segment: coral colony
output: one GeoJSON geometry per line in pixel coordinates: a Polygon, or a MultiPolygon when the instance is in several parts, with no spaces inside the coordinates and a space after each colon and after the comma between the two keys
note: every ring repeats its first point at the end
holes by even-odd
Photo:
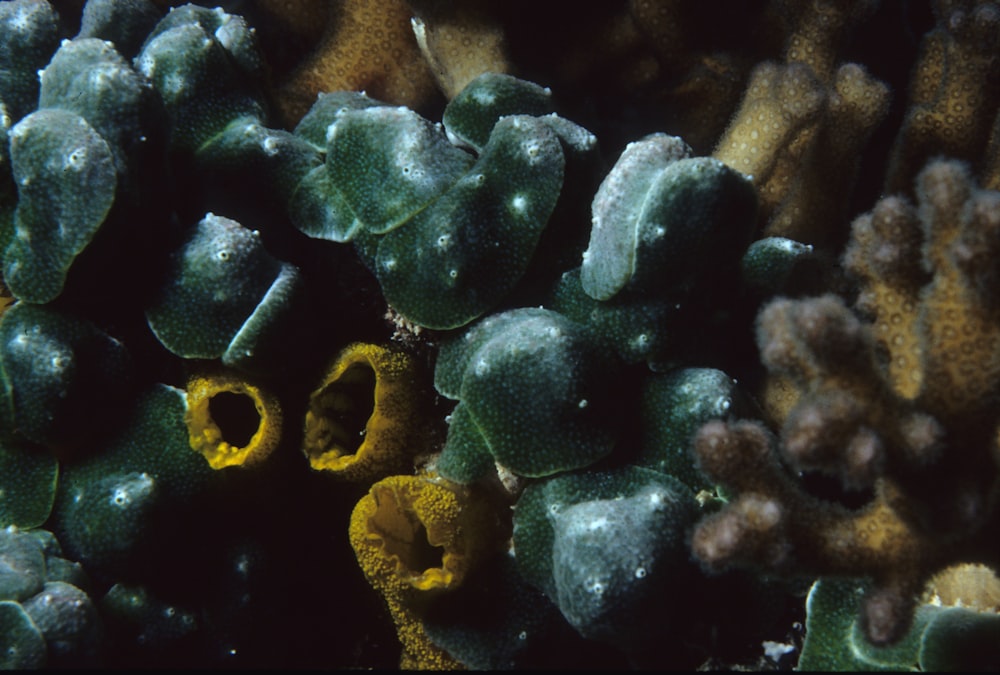
{"type": "Polygon", "coordinates": [[[0,10],[0,667],[646,668],[876,670],[1000,670],[1000,2],[832,0],[530,2],[364,0],[185,4],[144,0],[3,0],[0,10]]]}

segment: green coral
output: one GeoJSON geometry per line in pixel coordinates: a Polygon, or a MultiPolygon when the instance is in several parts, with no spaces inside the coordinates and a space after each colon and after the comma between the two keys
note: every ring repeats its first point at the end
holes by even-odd
{"type": "Polygon", "coordinates": [[[706,272],[699,262],[709,251],[719,265],[739,254],[749,241],[756,216],[756,192],[745,176],[714,159],[691,157],[691,150],[681,139],[663,134],[655,134],[629,144],[598,190],[593,201],[593,226],[589,248],[583,254],[581,281],[586,293],[597,300],[608,300],[622,291],[667,296],[693,287],[697,276],[706,272]]]}
{"type": "Polygon", "coordinates": [[[91,322],[48,307],[18,302],[0,317],[0,417],[6,430],[16,430],[16,436],[58,451],[69,451],[87,442],[114,413],[113,408],[127,395],[132,363],[122,343],[101,330],[91,322]]]}
{"type": "Polygon", "coordinates": [[[58,15],[49,3],[35,0],[14,0],[0,4],[0,63],[4,64],[0,71],[0,110],[14,123],[34,109],[37,101],[39,83],[37,72],[44,67],[59,44],[58,15]]]}
{"type": "Polygon", "coordinates": [[[703,424],[712,419],[755,416],[755,406],[733,379],[718,369],[704,368],[682,368],[663,373],[650,374],[643,382],[639,406],[642,425],[640,432],[639,451],[634,460],[638,464],[678,478],[694,490],[711,490],[714,486],[696,467],[691,448],[694,435],[703,424]]]}
{"type": "Polygon", "coordinates": [[[135,61],[137,70],[149,79],[160,95],[168,118],[171,148],[177,152],[193,152],[223,130],[236,117],[263,119],[265,110],[259,83],[262,65],[253,34],[242,17],[225,13],[221,8],[212,10],[187,4],[167,14],[147,37],[135,61]]]}
{"type": "Polygon", "coordinates": [[[452,142],[480,153],[487,144],[494,125],[504,116],[519,114],[541,117],[556,112],[551,90],[533,83],[506,74],[486,72],[475,77],[450,101],[443,114],[442,121],[452,142]]]}
{"type": "Polygon", "coordinates": [[[149,0],[89,0],[84,6],[81,15],[80,30],[76,38],[97,38],[112,43],[117,51],[125,57],[131,58],[137,53],[146,37],[161,18],[156,6],[149,0]]]}
{"type": "Polygon", "coordinates": [[[801,670],[832,671],[987,671],[995,668],[1000,659],[997,639],[1000,635],[1000,615],[968,608],[923,604],[916,608],[912,627],[892,646],[873,646],[866,637],[857,619],[857,606],[867,587],[866,583],[848,579],[821,579],[813,584],[806,602],[807,613],[806,636],[798,666],[801,670]]]}
{"type": "Polygon", "coordinates": [[[57,540],[46,530],[20,530],[15,527],[0,529],[0,644],[4,645],[0,661],[5,668],[92,667],[100,663],[102,655],[103,624],[88,593],[79,586],[87,586],[87,578],[80,572],[78,564],[66,561],[57,540]]]}
{"type": "Polygon", "coordinates": [[[675,478],[639,467],[626,467],[615,471],[566,473],[528,487],[517,502],[514,515],[514,548],[519,569],[527,580],[544,591],[558,605],[564,617],[585,637],[611,643],[640,661],[648,657],[659,641],[677,629],[682,616],[664,607],[664,598],[687,593],[698,572],[689,559],[685,534],[699,512],[691,490],[675,478]]]}
{"type": "Polygon", "coordinates": [[[0,438],[0,475],[4,476],[3,491],[0,495],[0,527],[16,526],[25,529],[40,526],[49,518],[54,502],[58,477],[58,462],[52,454],[29,444],[6,438],[0,438]]]}
{"type": "Polygon", "coordinates": [[[466,480],[486,467],[481,450],[485,449],[501,465],[518,475],[537,477],[586,466],[611,453],[618,434],[613,382],[616,362],[597,350],[582,327],[551,310],[523,308],[488,317],[441,346],[434,384],[442,394],[460,401],[452,415],[453,422],[437,469],[444,475],[466,480]],[[464,458],[474,448],[472,458],[464,458]]]}
{"type": "Polygon", "coordinates": [[[275,339],[274,334],[295,307],[295,297],[301,287],[298,269],[273,257],[261,244],[259,232],[248,230],[234,220],[207,213],[175,256],[165,285],[146,312],[150,327],[164,346],[174,353],[186,358],[219,358],[227,365],[251,367],[257,362],[266,360],[268,348],[275,339]]]}
{"type": "Polygon", "coordinates": [[[66,466],[61,475],[53,519],[61,542],[72,558],[83,562],[94,575],[129,578],[149,572],[142,567],[151,564],[171,537],[184,536],[182,513],[204,499],[213,483],[213,471],[203,456],[191,450],[185,421],[186,401],[182,391],[161,384],[141,393],[127,422],[104,446],[103,451],[66,466]]]}
{"type": "Polygon", "coordinates": [[[18,188],[18,202],[14,217],[14,237],[4,253],[4,282],[15,296],[28,302],[43,303],[51,301],[62,292],[68,271],[76,258],[93,239],[113,205],[117,188],[117,177],[114,152],[105,139],[80,115],[60,109],[41,109],[25,117],[10,130],[12,173],[18,188]]]}

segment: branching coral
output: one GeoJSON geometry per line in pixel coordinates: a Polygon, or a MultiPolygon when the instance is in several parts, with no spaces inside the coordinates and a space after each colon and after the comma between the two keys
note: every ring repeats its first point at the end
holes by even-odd
{"type": "Polygon", "coordinates": [[[939,154],[970,162],[976,172],[983,171],[983,184],[993,189],[1000,188],[1000,177],[995,157],[992,161],[981,153],[992,135],[996,144],[1000,125],[1000,3],[980,0],[937,0],[932,3],[937,21],[937,26],[923,37],[919,56],[913,70],[906,118],[897,135],[887,171],[885,186],[887,194],[910,193],[915,177],[929,159],[939,154]]]}
{"type": "Polygon", "coordinates": [[[801,301],[779,300],[769,305],[758,318],[758,343],[767,368],[791,379],[801,397],[785,419],[779,444],[759,424],[711,422],[698,433],[696,449],[702,471],[739,495],[728,507],[699,526],[693,538],[694,553],[713,568],[739,561],[786,573],[870,577],[874,584],[865,596],[862,623],[872,643],[891,643],[906,632],[918,594],[932,574],[957,561],[1000,565],[994,539],[1000,513],[997,397],[1000,392],[1000,324],[992,291],[996,276],[995,233],[1000,225],[1000,194],[976,189],[961,164],[939,161],[928,166],[917,181],[920,205],[915,209],[899,198],[888,198],[856,223],[846,263],[864,282],[861,306],[875,314],[874,329],[862,323],[835,295],[801,301]],[[775,445],[793,469],[831,474],[848,490],[870,490],[872,495],[865,506],[852,510],[809,494],[796,484],[775,456],[775,445]],[[919,248],[924,253],[919,265],[912,256],[919,248]]]}
{"type": "Polygon", "coordinates": [[[821,2],[795,3],[795,11],[790,13],[784,64],[766,60],[753,70],[741,104],[729,127],[719,140],[713,156],[752,176],[760,197],[762,231],[767,236],[785,236],[808,244],[837,245],[838,225],[846,218],[847,199],[853,189],[858,169],[858,157],[875,128],[888,112],[889,94],[887,86],[870,75],[861,65],[850,63],[836,66],[838,49],[845,28],[871,11],[873,2],[821,2]]]}

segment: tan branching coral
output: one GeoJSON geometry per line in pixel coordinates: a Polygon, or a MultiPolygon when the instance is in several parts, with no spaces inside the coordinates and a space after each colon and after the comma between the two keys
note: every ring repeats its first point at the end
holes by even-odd
{"type": "Polygon", "coordinates": [[[977,0],[937,0],[933,5],[937,21],[936,28],[925,35],[912,76],[906,117],[897,135],[885,180],[886,194],[909,193],[916,175],[927,161],[938,154],[971,162],[975,171],[983,170],[984,185],[995,189],[1000,186],[996,156],[997,133],[1000,128],[1000,3],[977,0]],[[993,157],[982,154],[992,134],[994,138],[993,157]]]}
{"type": "Polygon", "coordinates": [[[863,284],[858,307],[874,316],[875,335],[887,358],[889,377],[897,394],[913,400],[936,416],[947,418],[993,415],[1000,395],[1000,306],[996,294],[1000,273],[997,261],[1000,250],[1000,193],[977,188],[966,165],[953,161],[941,161],[930,163],[917,179],[918,206],[893,196],[880,201],[872,212],[861,217],[853,224],[853,237],[845,256],[845,265],[863,284]]]}
{"type": "Polygon", "coordinates": [[[839,47],[846,29],[872,11],[872,2],[841,2],[818,0],[806,3],[773,3],[786,9],[784,62],[765,61],[754,68],[740,106],[715,148],[714,157],[752,176],[761,198],[760,220],[763,235],[788,237],[806,243],[829,246],[838,244],[858,169],[858,158],[873,132],[888,112],[889,88],[868,73],[862,66],[852,63],[837,65],[839,47]]]}
{"type": "Polygon", "coordinates": [[[1000,453],[997,448],[1000,413],[1000,307],[995,294],[1000,266],[1000,193],[978,189],[961,163],[943,161],[930,164],[918,178],[918,207],[893,196],[856,221],[845,265],[862,280],[861,307],[874,316],[874,325],[865,324],[837,296],[773,301],[758,315],[758,345],[766,368],[794,385],[800,397],[785,419],[778,440],[760,424],[712,422],[698,433],[695,449],[702,471],[737,495],[722,511],[699,524],[691,540],[695,554],[712,568],[745,563],[783,574],[870,577],[874,585],[863,601],[862,622],[872,643],[889,644],[905,633],[919,595],[932,575],[952,564],[974,562],[1000,568],[996,539],[1000,525],[1000,453]],[[869,495],[863,506],[849,509],[833,495],[811,495],[781,461],[796,471],[832,475],[847,494],[869,495]]]}

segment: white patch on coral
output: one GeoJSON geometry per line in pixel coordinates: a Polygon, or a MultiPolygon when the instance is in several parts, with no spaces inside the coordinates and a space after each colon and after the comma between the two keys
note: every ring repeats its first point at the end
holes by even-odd
{"type": "Polygon", "coordinates": [[[280,146],[280,139],[275,136],[266,136],[261,143],[261,147],[266,155],[270,156],[274,156],[279,152],[280,146]]]}
{"type": "Polygon", "coordinates": [[[64,170],[80,171],[85,167],[87,155],[86,147],[81,147],[76,148],[66,155],[63,166],[64,170]]]}

